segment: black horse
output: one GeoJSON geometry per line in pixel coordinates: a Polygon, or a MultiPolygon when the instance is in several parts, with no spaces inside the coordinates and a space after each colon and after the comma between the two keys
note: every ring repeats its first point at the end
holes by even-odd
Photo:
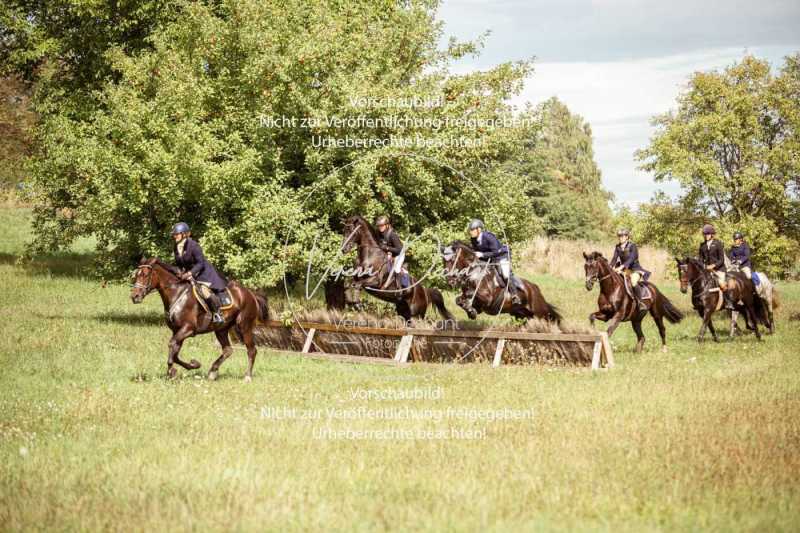
{"type": "Polygon", "coordinates": [[[621,322],[630,321],[637,336],[636,352],[640,352],[644,346],[645,340],[641,324],[647,313],[651,314],[658,328],[662,344],[662,349],[666,351],[666,332],[663,320],[665,318],[671,323],[679,323],[683,318],[683,314],[651,282],[643,282],[650,293],[651,298],[643,300],[647,308],[641,309],[638,303],[626,289],[624,277],[612,269],[610,265],[599,251],[588,254],[584,252],[586,281],[586,290],[591,291],[595,282],[599,282],[600,292],[598,299],[599,310],[589,316],[590,322],[593,326],[596,319],[610,322],[607,331],[609,338],[621,322]]]}
{"type": "Polygon", "coordinates": [[[460,241],[455,241],[440,249],[444,263],[446,280],[453,287],[459,287],[463,290],[455,302],[463,308],[471,319],[475,319],[480,312],[496,315],[502,313],[507,313],[519,318],[539,318],[560,324],[562,319],[557,309],[546,301],[537,285],[521,278],[523,289],[520,304],[513,304],[507,284],[501,284],[494,266],[479,260],[470,246],[460,241]]]}
{"type": "Polygon", "coordinates": [[[357,274],[353,279],[351,286],[364,289],[367,293],[381,300],[394,304],[398,314],[408,321],[412,318],[424,318],[429,307],[432,303],[444,319],[451,321],[454,317],[445,306],[443,297],[439,289],[423,287],[415,278],[410,277],[410,286],[406,289],[386,287],[392,272],[388,254],[380,248],[376,229],[363,217],[356,215],[344,220],[342,252],[347,253],[357,247],[357,274]]]}

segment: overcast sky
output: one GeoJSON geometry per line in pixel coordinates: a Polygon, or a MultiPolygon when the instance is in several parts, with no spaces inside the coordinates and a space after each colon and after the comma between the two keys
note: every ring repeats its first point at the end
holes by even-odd
{"type": "Polygon", "coordinates": [[[634,206],[649,199],[658,188],[674,195],[679,189],[673,184],[655,184],[649,175],[636,170],[632,152],[647,145],[651,132],[649,117],[669,110],[692,72],[726,67],[748,53],[767,59],[777,67],[786,55],[800,50],[800,1],[766,0],[759,1],[723,0],[510,0],[504,1],[444,0],[440,13],[446,36],[472,40],[487,29],[492,32],[480,57],[466,59],[456,66],[458,71],[487,68],[505,61],[536,57],[535,70],[515,104],[537,103],[555,95],[591,124],[594,135],[595,157],[602,171],[605,186],[614,192],[618,202],[634,206]]]}

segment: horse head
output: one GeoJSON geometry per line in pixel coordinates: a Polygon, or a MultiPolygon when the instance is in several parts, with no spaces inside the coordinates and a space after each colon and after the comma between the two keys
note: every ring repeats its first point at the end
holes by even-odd
{"type": "Polygon", "coordinates": [[[678,269],[680,284],[680,291],[685,294],[688,291],[688,287],[704,274],[704,270],[697,259],[686,256],[683,259],[675,258],[678,269]]]}
{"type": "Polygon", "coordinates": [[[444,264],[444,274],[448,284],[452,287],[456,287],[462,281],[469,269],[476,259],[476,257],[472,249],[460,241],[456,240],[446,246],[440,247],[440,253],[442,256],[444,264]]]}
{"type": "Polygon", "coordinates": [[[356,245],[361,243],[363,239],[367,238],[371,235],[374,241],[374,231],[369,223],[361,216],[355,215],[349,217],[343,221],[343,241],[341,247],[342,253],[349,253],[356,245]]]}
{"type": "Polygon", "coordinates": [[[605,270],[608,270],[608,263],[607,261],[600,252],[595,251],[588,254],[583,251],[583,256],[585,260],[584,268],[585,270],[585,284],[587,291],[591,291],[595,282],[601,281],[601,276],[605,270]]]}
{"type": "Polygon", "coordinates": [[[133,274],[133,283],[130,296],[133,303],[136,304],[141,303],[146,296],[156,288],[158,281],[158,275],[154,270],[154,266],[157,262],[157,258],[152,258],[148,259],[142,258],[133,274]]]}

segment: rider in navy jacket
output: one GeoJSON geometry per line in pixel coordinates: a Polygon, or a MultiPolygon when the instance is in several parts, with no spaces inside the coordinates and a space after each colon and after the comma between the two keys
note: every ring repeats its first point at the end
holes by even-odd
{"type": "Polygon", "coordinates": [[[174,257],[176,266],[184,271],[179,277],[183,280],[191,279],[209,286],[212,292],[212,297],[208,298],[215,324],[225,322],[219,311],[221,303],[217,294],[224,291],[227,285],[226,281],[206,259],[199,243],[190,238],[190,230],[187,224],[180,222],[173,227],[172,234],[175,238],[174,257]]]}

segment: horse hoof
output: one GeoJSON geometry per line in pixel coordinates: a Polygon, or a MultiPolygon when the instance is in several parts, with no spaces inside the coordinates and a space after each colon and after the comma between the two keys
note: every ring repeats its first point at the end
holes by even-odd
{"type": "Polygon", "coordinates": [[[215,381],[218,377],[218,373],[215,371],[210,371],[208,374],[208,380],[213,381],[215,381]]]}
{"type": "Polygon", "coordinates": [[[175,379],[177,375],[177,369],[173,367],[168,369],[168,378],[171,379],[175,379]]]}
{"type": "Polygon", "coordinates": [[[248,383],[252,381],[252,377],[250,375],[246,375],[244,378],[244,382],[248,383]]]}
{"type": "Polygon", "coordinates": [[[194,359],[191,359],[190,364],[190,366],[194,369],[200,368],[202,366],[200,362],[194,359]]]}
{"type": "Polygon", "coordinates": [[[668,351],[668,349],[666,345],[661,347],[663,348],[661,349],[662,353],[667,353],[668,351]]]}

